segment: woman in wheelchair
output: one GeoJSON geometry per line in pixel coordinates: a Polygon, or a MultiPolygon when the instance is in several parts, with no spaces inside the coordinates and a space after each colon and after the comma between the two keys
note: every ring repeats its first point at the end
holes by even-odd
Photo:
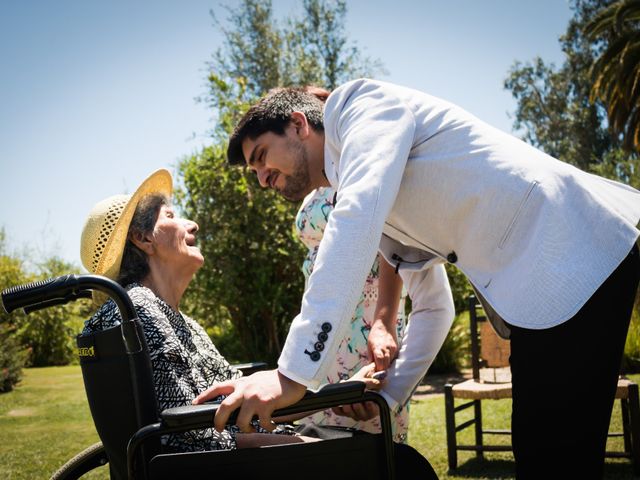
{"type": "MultiPolygon", "coordinates": [[[[96,204],[86,220],[81,239],[81,256],[84,266],[92,273],[109,277],[127,289],[143,327],[153,369],[154,383],[160,410],[192,404],[192,400],[214,383],[239,377],[242,373],[230,365],[218,351],[203,328],[179,309],[181,299],[194,276],[205,261],[195,241],[198,226],[195,222],[177,217],[170,203],[173,179],[167,170],[159,170],[146,179],[134,194],[112,196],[96,204]]],[[[219,434],[213,428],[166,436],[161,440],[168,451],[198,451],[317,440],[294,433],[293,427],[280,425],[274,435],[261,428],[257,421],[252,425],[261,435],[239,433],[234,425],[219,434]]],[[[83,335],[117,326],[121,321],[120,314],[114,300],[107,300],[85,324],[83,335]]],[[[373,373],[373,366],[367,366],[353,377],[365,381],[370,389],[379,387],[381,382],[368,376],[373,373]]],[[[105,298],[93,297],[99,301],[105,298]]]]}

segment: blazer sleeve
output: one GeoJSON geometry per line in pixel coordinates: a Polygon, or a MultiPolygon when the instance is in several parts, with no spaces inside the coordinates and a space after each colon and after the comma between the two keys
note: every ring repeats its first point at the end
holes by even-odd
{"type": "Polygon", "coordinates": [[[302,301],[301,313],[293,321],[278,364],[280,373],[310,388],[316,388],[325,381],[325,371],[334,360],[336,351],[341,339],[345,336],[369,271],[376,255],[384,223],[393,206],[412,145],[415,131],[415,118],[409,107],[379,83],[366,80],[358,80],[346,84],[335,90],[328,99],[325,108],[325,158],[328,150],[339,150],[337,201],[324,232],[319,248],[315,265],[302,301]]]}

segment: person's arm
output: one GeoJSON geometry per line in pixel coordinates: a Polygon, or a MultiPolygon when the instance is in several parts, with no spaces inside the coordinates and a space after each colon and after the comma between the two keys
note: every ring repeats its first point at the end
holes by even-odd
{"type": "Polygon", "coordinates": [[[444,265],[438,264],[421,271],[404,271],[401,267],[399,271],[412,302],[412,309],[398,356],[387,371],[387,381],[381,392],[392,410],[406,402],[426,373],[445,340],[454,318],[455,313],[452,295],[444,265]]]}
{"type": "MultiPolygon", "coordinates": [[[[381,389],[385,382],[384,379],[373,378],[373,376],[376,370],[375,363],[371,363],[364,366],[356,373],[346,380],[341,381],[343,382],[350,381],[359,381],[365,383],[365,389],[377,391],[381,389]]],[[[284,417],[278,417],[273,419],[275,422],[280,423],[292,422],[311,415],[317,411],[311,411],[309,412],[304,412],[284,417]]],[[[337,414],[345,415],[337,410],[335,410],[337,414]]]]}
{"type": "Polygon", "coordinates": [[[229,395],[218,410],[215,421],[216,428],[221,428],[233,410],[240,408],[237,425],[249,432],[249,421],[255,414],[267,421],[274,410],[290,405],[302,398],[307,387],[314,389],[319,387],[342,339],[345,335],[377,251],[385,220],[394,204],[413,143],[416,125],[412,110],[381,83],[365,80],[357,80],[337,88],[328,99],[325,108],[325,152],[334,152],[334,158],[339,157],[337,201],[321,241],[314,269],[303,297],[301,312],[293,321],[278,363],[278,371],[260,372],[246,378],[214,385],[196,400],[201,401],[223,394],[229,395]]]}
{"type": "Polygon", "coordinates": [[[301,312],[293,322],[278,363],[278,369],[285,376],[312,389],[318,387],[325,377],[326,370],[332,362],[341,339],[345,336],[368,274],[376,256],[384,224],[395,201],[414,139],[415,118],[410,108],[382,84],[365,80],[360,80],[344,85],[333,92],[325,107],[325,163],[329,165],[336,156],[338,177],[336,204],[331,214],[318,250],[316,261],[303,298],[301,312]],[[316,339],[323,327],[329,329],[328,338],[318,345],[316,339]]]}
{"type": "Polygon", "coordinates": [[[397,329],[398,309],[403,286],[402,280],[395,270],[380,254],[379,257],[378,296],[374,318],[368,338],[368,351],[371,359],[375,362],[376,370],[379,371],[387,369],[396,356],[398,350],[397,329]]]}
{"type": "MultiPolygon", "coordinates": [[[[411,271],[399,270],[412,302],[412,310],[398,356],[388,369],[385,383],[380,393],[387,401],[392,412],[400,405],[404,405],[426,373],[445,339],[454,318],[454,308],[452,295],[444,266],[440,264],[421,271],[411,271]]],[[[338,407],[334,412],[358,420],[367,420],[379,414],[375,405],[366,405],[338,407]]]]}

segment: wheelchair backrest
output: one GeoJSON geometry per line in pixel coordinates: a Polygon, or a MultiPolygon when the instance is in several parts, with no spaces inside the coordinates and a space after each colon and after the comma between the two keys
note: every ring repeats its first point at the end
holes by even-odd
{"type": "MultiPolygon", "coordinates": [[[[132,435],[143,426],[159,422],[158,413],[158,405],[153,382],[152,369],[147,347],[141,324],[136,320],[136,330],[141,342],[141,351],[127,354],[123,340],[121,328],[117,326],[92,334],[77,337],[78,350],[84,383],[88,401],[95,426],[108,456],[112,480],[127,479],[127,444],[132,435]]],[[[159,441],[146,445],[143,455],[147,460],[160,451],[159,441]]],[[[138,462],[139,468],[143,468],[148,462],[144,460],[138,462]]]]}

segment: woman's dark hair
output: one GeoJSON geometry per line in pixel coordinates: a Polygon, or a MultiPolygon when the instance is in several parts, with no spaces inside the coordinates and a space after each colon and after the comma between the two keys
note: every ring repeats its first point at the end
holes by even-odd
{"type": "Polygon", "coordinates": [[[266,132],[272,132],[278,135],[284,135],[285,128],[290,121],[292,112],[297,111],[304,113],[311,127],[316,131],[324,131],[323,120],[323,114],[324,104],[330,92],[319,87],[308,86],[303,88],[279,88],[273,89],[265,96],[248,110],[239,122],[230,138],[227,153],[228,162],[232,165],[245,165],[245,160],[242,150],[242,143],[246,137],[254,139],[266,132]]]}
{"type": "Polygon", "coordinates": [[[154,229],[160,210],[163,205],[169,205],[169,200],[165,195],[159,194],[150,194],[145,196],[139,201],[130,224],[128,232],[119,274],[117,280],[120,285],[126,286],[132,283],[139,283],[148,275],[150,270],[146,253],[137,247],[131,240],[134,236],[144,236],[152,233],[154,229]]]}

